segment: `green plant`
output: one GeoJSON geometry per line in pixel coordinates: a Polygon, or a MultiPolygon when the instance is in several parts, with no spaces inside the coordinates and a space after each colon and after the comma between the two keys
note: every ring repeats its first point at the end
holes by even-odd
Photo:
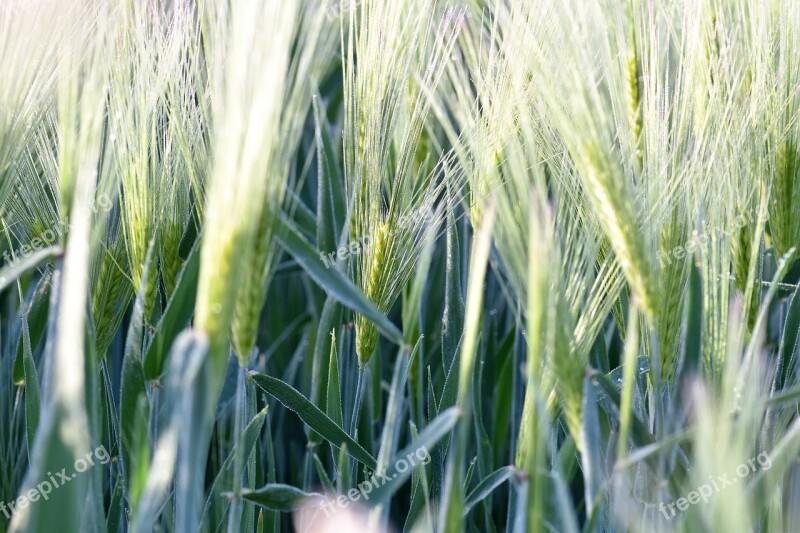
{"type": "Polygon", "coordinates": [[[9,0],[0,7],[0,471],[0,531],[444,531],[795,531],[800,420],[800,259],[798,121],[800,5],[790,0],[543,0],[537,3],[496,0],[231,1],[9,0]]]}

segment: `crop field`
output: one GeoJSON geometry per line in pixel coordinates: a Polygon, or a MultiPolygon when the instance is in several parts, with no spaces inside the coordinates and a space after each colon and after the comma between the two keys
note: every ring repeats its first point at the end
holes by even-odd
{"type": "Polygon", "coordinates": [[[0,0],[0,532],[178,533],[673,532],[796,532],[800,530],[800,6],[798,0],[0,0]]]}

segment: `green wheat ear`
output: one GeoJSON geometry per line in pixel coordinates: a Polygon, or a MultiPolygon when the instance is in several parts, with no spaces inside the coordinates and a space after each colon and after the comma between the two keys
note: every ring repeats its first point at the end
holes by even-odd
{"type": "Polygon", "coordinates": [[[232,324],[232,338],[234,347],[241,366],[246,367],[256,344],[260,315],[267,289],[267,284],[271,262],[270,248],[272,243],[272,222],[275,216],[268,214],[266,210],[262,214],[253,252],[250,260],[244,262],[242,284],[236,300],[232,324]]]}
{"type": "Polygon", "coordinates": [[[166,200],[163,206],[158,229],[158,241],[159,263],[165,299],[169,300],[176,286],[178,277],[183,265],[180,253],[181,242],[184,231],[191,216],[191,202],[189,194],[190,183],[188,177],[181,175],[173,177],[172,190],[168,191],[166,200]]]}
{"type": "Polygon", "coordinates": [[[133,294],[133,286],[126,275],[127,257],[125,250],[124,241],[120,236],[115,236],[113,241],[107,250],[101,251],[96,273],[93,277],[94,285],[92,289],[92,314],[94,318],[97,339],[96,344],[98,357],[104,357],[122,320],[129,301],[133,294]]]}
{"type": "MultiPolygon", "coordinates": [[[[366,295],[373,302],[381,303],[383,298],[381,292],[383,274],[386,268],[387,252],[389,236],[386,222],[380,222],[375,231],[371,258],[367,272],[366,295]]],[[[356,334],[356,351],[361,367],[368,362],[376,348],[378,339],[378,332],[373,323],[364,317],[359,315],[355,320],[356,334]]]]}
{"type": "Polygon", "coordinates": [[[589,141],[581,154],[582,172],[588,194],[596,211],[600,222],[614,250],[633,293],[638,299],[646,316],[650,319],[654,319],[656,315],[650,263],[645,253],[634,207],[631,203],[628,193],[619,176],[613,175],[614,170],[598,147],[589,141]]]}
{"type": "MultiPolygon", "coordinates": [[[[227,317],[231,316],[234,297],[231,293],[236,289],[226,283],[209,283],[205,284],[205,292],[198,299],[195,322],[198,328],[206,333],[211,343],[211,352],[217,357],[227,356],[228,349],[227,342],[227,331],[229,326],[226,322],[227,317]]],[[[242,263],[235,260],[235,254],[239,252],[242,239],[235,232],[223,237],[217,238],[211,245],[206,241],[201,251],[201,264],[214,263],[213,275],[208,273],[208,277],[218,280],[230,280],[233,263],[238,268],[242,263]]]]}
{"type": "MultiPolygon", "coordinates": [[[[736,285],[743,295],[747,295],[748,281],[751,261],[753,250],[753,245],[758,246],[759,242],[755,240],[753,235],[754,229],[749,223],[738,230],[732,239],[731,248],[736,285]]],[[[751,329],[754,327],[758,312],[760,295],[759,284],[759,276],[756,274],[756,283],[755,288],[751,293],[750,301],[747,304],[749,308],[746,314],[747,318],[747,326],[751,329]]]]}
{"type": "Polygon", "coordinates": [[[628,61],[628,79],[630,95],[630,114],[631,128],[633,132],[635,156],[640,170],[643,163],[642,136],[642,121],[641,106],[639,90],[639,77],[637,61],[635,52],[628,61]]]}
{"type": "Polygon", "coordinates": [[[632,8],[629,13],[629,24],[631,25],[630,36],[630,42],[631,52],[628,58],[627,65],[627,80],[629,95],[629,115],[630,126],[633,133],[634,149],[640,170],[643,164],[642,131],[643,125],[641,104],[640,85],[640,72],[636,46],[637,46],[634,18],[632,8]]]}
{"type": "Polygon", "coordinates": [[[569,432],[575,439],[579,450],[585,450],[586,448],[582,433],[583,407],[583,380],[586,370],[585,360],[573,349],[569,346],[572,333],[567,325],[570,318],[563,305],[559,304],[557,314],[559,323],[555,328],[555,352],[551,365],[557,380],[557,391],[559,400],[569,432]]]}
{"type": "Polygon", "coordinates": [[[168,300],[173,292],[177,283],[177,279],[181,269],[182,263],[179,252],[180,242],[182,231],[182,226],[170,220],[163,220],[160,226],[160,267],[162,279],[164,286],[166,299],[168,300]]]}
{"type": "Polygon", "coordinates": [[[770,234],[774,244],[777,257],[782,257],[791,247],[800,245],[800,215],[796,211],[800,196],[800,154],[794,141],[788,140],[778,146],[776,157],[776,169],[773,181],[770,208],[770,234]]]}
{"type": "MultiPolygon", "coordinates": [[[[137,292],[142,289],[142,281],[144,277],[145,263],[148,249],[146,240],[141,238],[147,232],[134,230],[126,233],[128,261],[131,269],[131,275],[134,287],[137,292]],[[133,232],[136,232],[138,236],[130,237],[133,232]]],[[[151,264],[147,266],[148,270],[148,275],[144,285],[144,294],[143,298],[144,314],[144,319],[146,323],[150,324],[152,320],[158,297],[158,258],[154,254],[151,258],[151,264]]]]}
{"type": "MultiPolygon", "coordinates": [[[[658,274],[658,286],[661,304],[659,320],[657,325],[662,365],[662,378],[666,380],[671,378],[676,366],[685,289],[689,271],[688,266],[692,258],[688,253],[686,258],[681,260],[673,258],[666,264],[662,265],[658,274]]],[[[685,234],[676,208],[673,214],[672,221],[662,232],[661,253],[663,257],[676,247],[685,244],[685,234]]]]}
{"type": "Polygon", "coordinates": [[[145,287],[146,292],[145,299],[145,321],[149,324],[154,324],[154,313],[159,296],[159,291],[158,287],[159,283],[158,266],[159,261],[156,256],[153,256],[153,264],[149,266],[152,269],[153,275],[147,277],[145,287]]]}

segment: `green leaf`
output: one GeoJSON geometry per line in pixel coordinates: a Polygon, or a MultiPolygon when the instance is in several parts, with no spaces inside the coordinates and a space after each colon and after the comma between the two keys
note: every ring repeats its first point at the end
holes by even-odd
{"type": "Polygon", "coordinates": [[[616,471],[623,470],[641,461],[648,459],[653,455],[663,451],[668,451],[670,447],[687,440],[692,435],[693,431],[685,431],[663,437],[652,444],[636,448],[633,452],[626,456],[624,460],[618,462],[615,466],[616,471]]]}
{"type": "MultiPolygon", "coordinates": [[[[47,328],[50,291],[50,275],[41,278],[20,313],[25,319],[28,333],[31,352],[35,352],[38,345],[41,341],[47,328]]],[[[21,385],[24,381],[24,370],[23,366],[24,350],[24,341],[21,333],[17,346],[17,353],[14,368],[14,382],[21,385]]]]}
{"type": "Polygon", "coordinates": [[[144,355],[143,364],[144,375],[146,379],[151,380],[157,379],[162,375],[166,357],[175,339],[189,322],[194,313],[195,297],[198,283],[200,238],[194,245],[177,280],[175,288],[163,314],[156,327],[155,333],[144,355]]]}
{"type": "Polygon", "coordinates": [[[493,205],[484,215],[480,229],[475,239],[471,254],[463,335],[460,354],[459,363],[457,405],[464,410],[465,416],[451,447],[440,505],[439,524],[438,529],[444,533],[458,533],[464,529],[463,519],[464,503],[464,479],[463,464],[466,459],[466,452],[473,425],[471,417],[472,403],[471,389],[474,377],[474,367],[478,348],[483,312],[483,293],[491,246],[491,232],[497,210],[493,205]]]}
{"type": "Polygon", "coordinates": [[[456,371],[454,375],[458,374],[458,365],[456,354],[460,345],[464,324],[464,302],[462,294],[461,273],[461,258],[456,221],[453,215],[453,207],[449,206],[447,216],[446,251],[446,273],[444,310],[442,324],[442,355],[444,365],[451,369],[449,373],[456,371]]]}
{"type": "Polygon", "coordinates": [[[689,279],[689,291],[687,304],[686,332],[683,357],[676,381],[676,393],[680,393],[679,387],[683,386],[690,379],[699,373],[702,354],[703,308],[702,282],[699,270],[696,265],[692,264],[689,279]]]}
{"type": "Polygon", "coordinates": [[[413,442],[396,454],[385,474],[390,481],[376,488],[370,496],[369,500],[373,506],[388,502],[391,497],[410,477],[413,471],[412,467],[429,462],[431,457],[429,450],[455,427],[462,414],[462,410],[456,406],[442,413],[427,426],[413,442]],[[421,450],[425,452],[421,459],[418,454],[421,450]],[[402,464],[406,465],[404,471],[399,468],[402,464]],[[416,464],[412,465],[413,460],[416,464]]]}
{"type": "MultiPolygon", "coordinates": [[[[277,473],[275,455],[275,449],[271,424],[271,416],[268,412],[265,424],[266,426],[264,444],[266,451],[266,455],[265,459],[267,467],[266,478],[266,483],[277,483],[277,473]]],[[[280,513],[273,511],[269,511],[262,517],[268,531],[273,532],[278,532],[280,525],[280,513]]],[[[263,484],[263,479],[259,484],[263,484]]]]}
{"type": "Polygon", "coordinates": [[[798,339],[800,336],[800,286],[799,284],[791,299],[784,324],[783,332],[780,345],[779,356],[780,365],[779,370],[779,379],[778,388],[783,388],[796,368],[798,339]]]}
{"type": "Polygon", "coordinates": [[[204,469],[198,466],[202,461],[204,465],[208,441],[204,439],[209,432],[208,419],[197,407],[216,403],[216,394],[209,390],[210,375],[208,356],[209,348],[207,339],[196,331],[185,331],[176,339],[169,356],[170,366],[165,391],[165,403],[162,414],[163,426],[160,431],[147,481],[138,506],[132,518],[130,531],[137,533],[152,532],[173,484],[173,473],[183,471],[176,481],[177,509],[176,523],[179,529],[196,530],[197,525],[189,526],[195,516],[195,504],[202,496],[201,492],[203,484],[199,476],[204,476],[204,469]],[[179,447],[182,451],[179,466],[178,459],[179,447]]]}
{"type": "Polygon", "coordinates": [[[474,506],[482,501],[486,498],[495,490],[508,480],[512,478],[516,472],[516,468],[512,466],[506,466],[494,471],[485,478],[466,496],[464,504],[464,516],[468,515],[474,506]]]}
{"type": "Polygon", "coordinates": [[[283,512],[291,512],[299,508],[301,503],[308,499],[317,499],[321,501],[325,498],[321,494],[315,493],[309,493],[295,487],[289,485],[276,483],[267,485],[257,490],[253,490],[243,489],[241,495],[244,500],[272,510],[283,512]]]}
{"type": "Polygon", "coordinates": [[[345,443],[339,450],[337,461],[337,477],[336,482],[337,490],[340,494],[344,494],[347,490],[351,488],[351,481],[348,454],[349,452],[345,443]]]}
{"type": "MultiPolygon", "coordinates": [[[[800,419],[796,419],[792,424],[777,445],[768,455],[764,452],[766,462],[768,459],[768,466],[762,466],[749,484],[748,491],[752,496],[751,500],[760,508],[766,507],[771,502],[777,488],[780,484],[792,464],[796,462],[800,449],[800,419]]],[[[761,455],[758,455],[759,463],[761,465],[761,455]]]]}
{"type": "MultiPolygon", "coordinates": [[[[209,490],[204,509],[201,525],[203,531],[215,531],[222,526],[229,503],[222,496],[224,487],[231,482],[232,476],[242,475],[242,471],[234,472],[236,445],[230,452],[221,466],[213,483],[209,490]]],[[[240,445],[242,446],[246,456],[250,455],[259,437],[266,418],[267,408],[263,408],[250,422],[244,430],[240,445]]]]}
{"type": "Polygon", "coordinates": [[[39,378],[33,358],[28,333],[27,321],[23,318],[23,325],[24,361],[25,397],[26,431],[27,442],[29,457],[33,449],[33,444],[36,432],[39,424],[41,403],[39,378]]]}
{"type": "MultiPolygon", "coordinates": [[[[418,526],[424,528],[425,531],[434,531],[434,520],[432,516],[432,506],[431,499],[430,482],[428,478],[428,469],[419,468],[414,470],[412,477],[412,496],[410,508],[406,518],[403,530],[404,533],[408,532],[418,526]],[[424,515],[421,519],[420,516],[424,511],[424,515]]],[[[418,433],[413,423],[409,425],[412,439],[418,439],[418,433]]]]}
{"type": "MultiPolygon", "coordinates": [[[[43,374],[40,418],[30,455],[30,467],[19,494],[26,494],[47,477],[47,472],[60,472],[64,469],[71,470],[76,461],[92,453],[91,430],[86,402],[85,304],[84,299],[63,297],[75,292],[85,281],[85,274],[88,267],[89,249],[80,243],[81,235],[71,231],[67,246],[73,252],[62,260],[58,258],[52,277],[52,301],[49,307],[48,340],[43,357],[46,363],[43,374]],[[70,379],[68,386],[64,386],[64,379],[70,379]],[[70,376],[63,375],[67,368],[70,376]]],[[[14,529],[35,531],[66,530],[77,530],[85,520],[92,521],[97,518],[94,506],[86,507],[87,499],[92,492],[90,482],[93,476],[89,473],[80,476],[76,471],[69,484],[52,493],[47,500],[40,499],[24,508],[18,508],[14,518],[14,529]]],[[[28,267],[54,253],[58,248],[49,248],[27,258],[28,267]]]]}
{"type": "Polygon", "coordinates": [[[315,214],[307,205],[301,197],[294,191],[290,191],[286,194],[289,196],[289,207],[288,211],[292,216],[291,221],[295,224],[297,229],[305,238],[310,239],[314,238],[316,234],[317,224],[317,220],[315,214]]]}
{"type": "Polygon", "coordinates": [[[781,392],[771,397],[765,402],[767,406],[775,407],[776,406],[781,406],[788,403],[797,403],[800,399],[800,387],[795,387],[781,392]]]}
{"type": "Polygon", "coordinates": [[[602,494],[603,480],[605,478],[601,451],[604,447],[600,425],[597,403],[595,399],[594,386],[591,379],[588,375],[584,380],[583,407],[583,419],[581,427],[582,448],[582,468],[584,476],[585,501],[587,514],[592,514],[595,510],[593,506],[602,494]]]}
{"type": "MultiPolygon", "coordinates": [[[[590,372],[590,377],[598,388],[592,387],[595,400],[595,402],[601,405],[606,404],[597,400],[599,394],[604,394],[603,398],[607,398],[615,410],[614,414],[618,419],[621,400],[620,392],[615,384],[613,384],[608,376],[594,372],[590,372]]],[[[631,438],[637,446],[646,446],[654,443],[655,439],[646,425],[639,418],[635,413],[632,413],[631,428],[631,438]]],[[[583,399],[587,403],[591,403],[588,399],[583,399]]]]}
{"type": "Polygon", "coordinates": [[[113,488],[111,494],[111,500],[107,514],[106,521],[106,530],[111,533],[120,531],[121,525],[125,514],[124,497],[124,484],[121,475],[118,475],[113,484],[113,488]]]}
{"type": "MultiPolygon", "coordinates": [[[[409,368],[419,346],[418,341],[411,355],[407,356],[405,350],[401,349],[395,362],[395,367],[393,375],[381,438],[381,444],[379,450],[377,471],[381,473],[385,472],[389,466],[389,459],[395,453],[401,425],[403,395],[407,381],[409,368]]],[[[388,516],[388,506],[377,506],[373,512],[374,520],[385,520],[388,516]]]]}
{"type": "Polygon", "coordinates": [[[255,372],[251,372],[249,376],[258,386],[281,402],[286,407],[297,414],[306,425],[328,441],[335,447],[341,447],[342,443],[346,443],[348,452],[351,456],[364,464],[371,469],[376,469],[377,461],[357,442],[348,435],[345,431],[298,391],[286,383],[278,379],[255,372]]]}
{"type": "MultiPolygon", "coordinates": [[[[605,375],[605,380],[616,388],[618,392],[622,389],[623,381],[624,365],[621,365],[605,375]]],[[[650,371],[650,356],[642,355],[636,358],[637,371],[635,373],[636,376],[640,376],[646,374],[650,371]]],[[[602,388],[595,388],[595,400],[600,401],[608,397],[602,388]]]]}
{"type": "Polygon", "coordinates": [[[401,332],[364,294],[364,293],[335,268],[326,268],[319,254],[291,222],[282,216],[279,223],[280,229],[279,236],[281,243],[287,252],[292,255],[311,278],[329,294],[345,305],[372,321],[379,330],[395,344],[403,345],[404,340],[401,332]]]}
{"type": "Polygon", "coordinates": [[[204,503],[205,473],[209,446],[215,423],[216,406],[224,377],[210,357],[210,342],[205,335],[189,329],[182,334],[187,340],[188,347],[184,353],[185,359],[171,359],[169,368],[171,383],[167,393],[169,403],[178,407],[173,411],[179,430],[175,485],[176,531],[195,531],[199,527],[204,503]],[[184,375],[192,380],[186,384],[184,375]],[[173,380],[174,375],[182,376],[173,380]]]}
{"type": "Polygon", "coordinates": [[[395,452],[401,423],[403,396],[407,381],[409,368],[419,348],[419,341],[410,355],[402,348],[396,359],[392,382],[389,393],[389,398],[385,415],[385,422],[382,433],[378,459],[378,471],[385,470],[389,465],[388,461],[395,452]]]}
{"type": "MultiPolygon", "coordinates": [[[[316,333],[312,365],[311,386],[310,400],[316,405],[327,411],[328,407],[327,397],[329,389],[330,371],[330,362],[332,346],[333,333],[342,323],[342,306],[333,297],[327,297],[323,306],[316,333]]],[[[322,442],[322,438],[312,431],[309,435],[309,445],[314,446],[322,442]]],[[[338,424],[343,428],[343,423],[338,424]]]]}
{"type": "Polygon", "coordinates": [[[551,494],[550,497],[550,503],[553,510],[552,517],[548,520],[555,522],[553,530],[566,533],[577,533],[579,529],[574,509],[574,505],[570,497],[569,491],[567,486],[560,471],[554,470],[549,473],[551,494]]]}
{"type": "Polygon", "coordinates": [[[146,426],[150,409],[146,389],[141,360],[144,309],[143,300],[144,290],[137,293],[129,324],[122,364],[120,392],[120,416],[119,425],[121,468],[129,505],[135,509],[146,481],[149,453],[147,440],[142,438],[142,430],[146,431],[146,426]]]}
{"type": "Polygon", "coordinates": [[[336,346],[335,335],[331,334],[330,360],[328,370],[328,378],[326,400],[326,405],[327,415],[331,418],[334,423],[340,427],[344,426],[343,417],[341,393],[339,375],[339,366],[336,346]]]}
{"type": "MultiPolygon", "coordinates": [[[[510,421],[512,409],[514,392],[513,381],[513,368],[514,364],[513,349],[515,344],[516,328],[511,328],[494,355],[494,362],[496,373],[492,396],[493,412],[493,427],[492,438],[495,443],[505,443],[509,436],[510,421]]],[[[502,461],[498,455],[502,451],[502,446],[497,446],[495,461],[502,461]]]]}
{"type": "Polygon", "coordinates": [[[637,387],[635,376],[639,371],[636,355],[639,349],[638,308],[635,301],[629,306],[628,325],[625,338],[625,346],[623,352],[623,372],[621,396],[619,438],[617,456],[617,460],[623,460],[628,453],[630,428],[634,410],[633,403],[634,393],[637,387]]]}
{"type": "MultiPolygon", "coordinates": [[[[603,402],[597,401],[598,404],[603,406],[609,416],[619,419],[621,402],[620,393],[615,384],[612,384],[608,376],[595,372],[591,372],[590,377],[598,388],[603,391],[607,400],[603,402]]],[[[656,441],[646,424],[640,420],[636,413],[631,413],[631,428],[630,439],[637,447],[645,447],[653,445],[656,441]]],[[[655,470],[658,468],[658,458],[654,456],[648,456],[647,459],[649,466],[655,470]]],[[[679,461],[675,467],[678,472],[686,472],[684,467],[679,461]]],[[[594,393],[596,398],[600,391],[595,389],[594,393]]]]}
{"type": "Polygon", "coordinates": [[[0,270],[0,291],[2,291],[15,281],[27,271],[34,268],[43,262],[59,254],[61,250],[59,246],[52,246],[47,248],[39,250],[25,256],[0,270]]]}
{"type": "Polygon", "coordinates": [[[318,455],[315,453],[313,456],[314,465],[323,488],[326,493],[332,494],[336,492],[332,482],[329,477],[318,455]]]}
{"type": "Polygon", "coordinates": [[[317,178],[318,182],[317,197],[317,242],[321,251],[329,253],[336,251],[341,230],[344,224],[346,208],[343,187],[344,181],[339,166],[336,161],[329,129],[325,118],[326,114],[319,97],[315,96],[313,100],[318,167],[317,178]]]}

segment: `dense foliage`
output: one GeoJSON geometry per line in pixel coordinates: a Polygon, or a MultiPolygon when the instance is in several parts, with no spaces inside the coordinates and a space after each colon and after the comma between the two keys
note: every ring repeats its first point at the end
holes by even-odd
{"type": "Polygon", "coordinates": [[[516,531],[800,531],[800,255],[800,2],[788,0],[0,0],[0,531],[516,531]]]}

